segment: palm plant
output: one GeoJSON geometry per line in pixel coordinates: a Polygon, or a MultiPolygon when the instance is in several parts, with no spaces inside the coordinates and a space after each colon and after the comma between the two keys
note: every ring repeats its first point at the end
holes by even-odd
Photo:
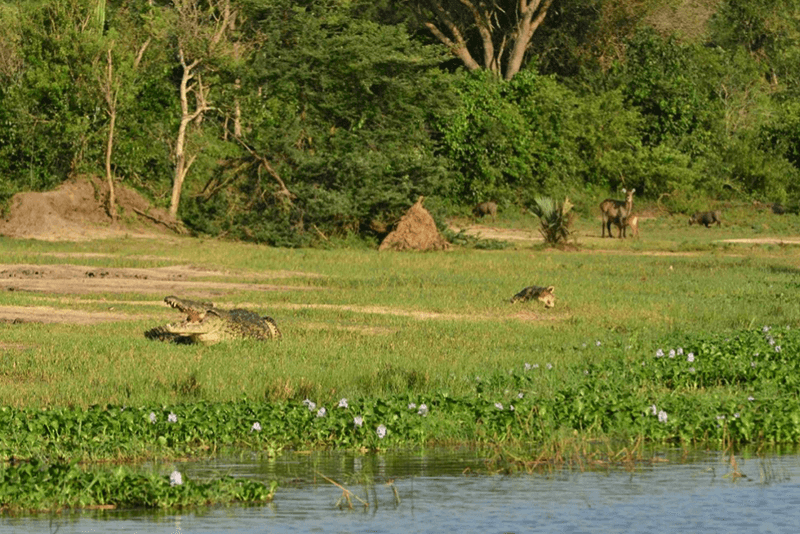
{"type": "Polygon", "coordinates": [[[563,203],[559,203],[548,197],[536,197],[534,206],[530,210],[539,218],[541,226],[539,230],[544,238],[546,244],[553,245],[559,245],[567,242],[571,233],[570,229],[573,219],[571,212],[573,205],[566,197],[563,203]]]}

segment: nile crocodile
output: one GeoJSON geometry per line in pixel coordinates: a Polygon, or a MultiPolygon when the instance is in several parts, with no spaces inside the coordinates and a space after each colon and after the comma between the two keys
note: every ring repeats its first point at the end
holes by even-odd
{"type": "Polygon", "coordinates": [[[222,310],[214,307],[213,303],[192,301],[173,296],[167,296],[164,300],[167,304],[187,314],[187,318],[183,322],[169,324],[149,330],[145,333],[146,338],[179,343],[194,343],[213,344],[225,340],[249,338],[260,340],[281,339],[281,334],[275,322],[271,317],[261,316],[254,312],[242,309],[222,310]]]}

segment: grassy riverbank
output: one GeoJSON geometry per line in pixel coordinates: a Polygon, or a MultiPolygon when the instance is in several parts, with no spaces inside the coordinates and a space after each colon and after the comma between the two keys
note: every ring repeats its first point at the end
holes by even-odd
{"type": "MultiPolygon", "coordinates": [[[[642,434],[653,439],[704,439],[705,427],[621,424],[603,419],[643,411],[662,397],[692,399],[698,406],[737,402],[768,390],[775,403],[796,399],[796,391],[773,385],[784,373],[721,380],[734,360],[745,367],[752,364],[746,351],[769,340],[761,330],[765,325],[782,338],[782,353],[769,355],[789,374],[797,357],[793,329],[800,326],[800,303],[797,299],[797,249],[790,245],[724,243],[722,239],[754,237],[767,223],[718,229],[686,228],[683,219],[660,219],[642,223],[648,239],[619,241],[594,239],[594,226],[579,227],[579,250],[564,252],[526,244],[495,251],[460,249],[438,254],[392,254],[363,249],[293,250],[194,239],[102,241],[72,244],[3,240],[5,290],[0,297],[7,318],[17,310],[40,310],[39,321],[3,325],[0,405],[38,420],[50,413],[97,413],[97,405],[139,411],[130,424],[147,423],[144,417],[223,406],[224,421],[240,418],[235,432],[197,429],[179,434],[180,452],[248,440],[253,422],[239,410],[281,410],[272,420],[310,411],[301,402],[309,398],[331,415],[342,397],[369,413],[388,402],[387,417],[404,418],[399,409],[410,403],[449,406],[463,415],[436,417],[432,413],[408,435],[377,419],[369,424],[388,426],[387,440],[336,431],[352,426],[353,410],[336,425],[313,430],[314,419],[286,425],[258,439],[270,446],[377,446],[426,441],[489,441],[502,435],[540,440],[563,427],[628,437],[642,434]],[[280,343],[244,341],[206,347],[173,345],[145,340],[143,331],[181,317],[161,302],[167,294],[214,301],[219,307],[246,307],[275,318],[285,337],[280,343]],[[673,349],[704,357],[700,381],[681,375],[685,369],[653,371],[655,351],[673,349]],[[557,306],[549,311],[535,303],[509,305],[510,296],[529,284],[556,286],[557,306]],[[495,404],[516,405],[517,414],[504,414],[502,424],[486,426],[495,404]],[[522,406],[529,429],[522,433],[503,430],[520,416],[522,406]],[[552,403],[552,410],[573,407],[543,425],[542,410],[552,403]],[[726,346],[730,339],[747,339],[747,350],[726,346]],[[665,385],[666,372],[679,373],[681,379],[665,385]],[[614,396],[627,398],[624,409],[615,406],[614,396]]],[[[84,443],[63,448],[62,454],[84,456],[127,456],[126,447],[93,447],[104,439],[78,439],[63,427],[32,432],[54,446],[59,439],[84,443]]],[[[156,431],[142,434],[131,432],[130,456],[168,454],[156,431]]],[[[794,440],[795,431],[750,431],[739,439],[794,440]]],[[[6,455],[26,440],[24,428],[16,438],[6,438],[6,455]]],[[[793,229],[797,219],[779,218],[784,230],[793,229]]]]}

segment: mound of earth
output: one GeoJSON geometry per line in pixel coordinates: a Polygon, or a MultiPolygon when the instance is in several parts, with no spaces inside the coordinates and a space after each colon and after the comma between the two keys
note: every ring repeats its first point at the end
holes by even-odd
{"type": "Polygon", "coordinates": [[[173,219],[166,210],[152,207],[149,202],[136,191],[120,184],[115,184],[115,191],[118,219],[115,223],[105,209],[108,193],[108,184],[97,177],[82,176],[68,179],[53,191],[17,193],[12,199],[8,211],[0,222],[0,234],[10,237],[56,241],[80,241],[118,237],[161,237],[185,232],[181,224],[173,219]]]}
{"type": "Polygon", "coordinates": [[[380,245],[379,250],[412,250],[423,251],[448,249],[450,245],[439,232],[434,220],[428,211],[421,205],[425,197],[420,197],[418,201],[413,205],[399,221],[395,230],[388,235],[380,245]]]}

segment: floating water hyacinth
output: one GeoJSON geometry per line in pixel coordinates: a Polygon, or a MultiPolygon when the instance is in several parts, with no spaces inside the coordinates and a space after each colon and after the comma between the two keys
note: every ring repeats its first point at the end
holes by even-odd
{"type": "Polygon", "coordinates": [[[177,423],[177,415],[174,413],[170,412],[170,413],[168,416],[168,422],[173,423],[177,423]]]}
{"type": "Polygon", "coordinates": [[[423,403],[419,407],[418,414],[424,417],[428,415],[428,409],[427,405],[423,403]]]}
{"type": "Polygon", "coordinates": [[[663,423],[667,422],[668,417],[666,412],[662,410],[658,412],[658,418],[659,422],[663,423]]]}
{"type": "Polygon", "coordinates": [[[259,422],[255,422],[252,426],[251,428],[251,432],[259,432],[263,429],[262,428],[259,422]]]}
{"type": "Polygon", "coordinates": [[[327,411],[325,407],[322,407],[317,411],[316,416],[318,418],[322,418],[326,416],[327,411]]]}
{"type": "Polygon", "coordinates": [[[357,427],[362,427],[363,423],[363,417],[361,416],[355,416],[353,420],[354,420],[354,425],[357,427]]]}
{"type": "Polygon", "coordinates": [[[493,405],[499,410],[503,410],[503,406],[502,403],[498,402],[497,402],[493,405]]]}
{"type": "Polygon", "coordinates": [[[693,353],[690,352],[687,356],[687,361],[691,363],[692,362],[694,362],[695,358],[693,353]]]}
{"type": "Polygon", "coordinates": [[[339,408],[348,408],[348,402],[346,398],[343,398],[339,400],[338,405],[339,408]]]}
{"type": "Polygon", "coordinates": [[[176,470],[175,470],[170,474],[169,478],[170,482],[170,486],[182,485],[182,476],[180,472],[176,470]]]}
{"type": "Polygon", "coordinates": [[[376,432],[379,438],[382,439],[386,436],[387,430],[386,426],[382,424],[377,427],[376,432]]]}
{"type": "Polygon", "coordinates": [[[151,424],[155,423],[157,418],[155,413],[153,412],[152,411],[149,415],[149,420],[151,424]]]}

